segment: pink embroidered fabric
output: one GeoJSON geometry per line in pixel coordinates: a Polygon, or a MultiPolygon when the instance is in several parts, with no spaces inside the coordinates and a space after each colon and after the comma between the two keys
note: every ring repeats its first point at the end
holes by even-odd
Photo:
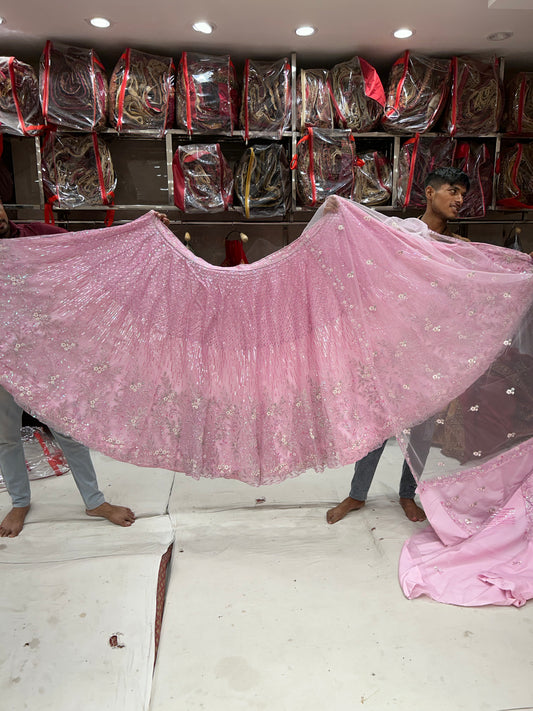
{"type": "Polygon", "coordinates": [[[0,382],[22,405],[59,430],[119,460],[181,471],[193,476],[236,478],[253,485],[276,482],[304,471],[352,463],[393,434],[445,409],[487,370],[513,336],[533,299],[533,268],[529,256],[484,244],[435,240],[418,220],[411,225],[389,220],[350,201],[335,197],[328,199],[296,242],[255,263],[226,268],[214,266],[193,255],[151,212],[130,224],[99,230],[0,241],[0,311],[3,334],[0,350],[0,382]]]}
{"type": "Polygon", "coordinates": [[[469,606],[491,604],[520,606],[533,597],[533,309],[525,315],[517,333],[483,375],[445,408],[425,422],[404,431],[400,438],[413,469],[420,478],[418,490],[431,526],[413,536],[404,546],[400,560],[400,581],[405,594],[411,598],[426,594],[439,601],[469,606]]]}

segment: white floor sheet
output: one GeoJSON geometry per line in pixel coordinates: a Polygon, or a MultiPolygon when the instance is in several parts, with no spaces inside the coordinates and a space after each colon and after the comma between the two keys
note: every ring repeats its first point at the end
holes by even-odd
{"type": "MultiPolygon", "coordinates": [[[[0,710],[15,711],[323,711],[327,709],[466,711],[506,711],[533,708],[533,604],[520,608],[461,608],[436,603],[428,599],[405,600],[397,580],[398,557],[404,540],[421,525],[408,522],[399,506],[397,494],[402,458],[394,440],[385,449],[366,507],[334,525],[326,524],[325,511],[348,494],[352,467],[321,473],[310,472],[278,485],[256,489],[234,481],[190,479],[184,475],[127,466],[94,454],[100,483],[110,501],[130,505],[140,517],[130,530],[87,518],[70,475],[33,483],[34,505],[23,533],[15,540],[0,539],[0,710]],[[160,561],[174,534],[175,540],[160,643],[153,679],[155,587],[160,561]]],[[[0,517],[8,510],[8,494],[0,494],[0,517]]]]}
{"type": "MultiPolygon", "coordinates": [[[[139,517],[131,528],[120,528],[102,520],[87,517],[72,477],[68,475],[32,482],[33,505],[22,533],[15,539],[0,538],[0,709],[11,711],[143,711],[148,707],[152,683],[157,583],[161,558],[172,542],[173,532],[166,510],[173,479],[171,473],[121,465],[95,453],[94,458],[100,485],[111,502],[129,505],[139,517]]],[[[0,517],[9,511],[9,496],[4,492],[0,497],[0,517]]]]}
{"type": "Polygon", "coordinates": [[[234,481],[193,481],[177,474],[169,509],[176,535],[172,569],[150,711],[317,711],[360,708],[370,711],[429,709],[433,711],[494,711],[533,707],[532,658],[533,604],[519,610],[493,607],[470,609],[439,604],[427,599],[405,600],[397,580],[398,557],[404,540],[421,525],[408,522],[397,502],[402,456],[395,441],[388,442],[365,508],[330,526],[325,522],[326,509],[348,496],[352,467],[317,474],[313,472],[275,486],[253,489],[234,481]]]}

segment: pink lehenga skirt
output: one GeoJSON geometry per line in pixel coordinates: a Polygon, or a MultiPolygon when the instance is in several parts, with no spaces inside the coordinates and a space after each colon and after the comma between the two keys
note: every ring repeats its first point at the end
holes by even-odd
{"type": "Polygon", "coordinates": [[[533,299],[533,264],[527,255],[485,244],[438,240],[417,221],[389,220],[352,202],[335,197],[328,200],[295,242],[256,263],[224,269],[207,263],[187,250],[152,213],[126,225],[99,230],[0,241],[0,383],[26,408],[57,429],[119,460],[180,471],[193,476],[236,478],[254,485],[276,482],[310,468],[320,470],[354,462],[391,435],[442,410],[480,377],[511,340],[533,299]]]}

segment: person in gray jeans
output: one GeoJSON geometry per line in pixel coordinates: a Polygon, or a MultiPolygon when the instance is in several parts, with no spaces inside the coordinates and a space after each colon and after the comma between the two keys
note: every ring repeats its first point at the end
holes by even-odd
{"type": "MultiPolygon", "coordinates": [[[[349,496],[336,506],[326,512],[327,522],[331,524],[338,522],[350,511],[359,510],[365,505],[367,497],[373,478],[386,444],[386,440],[382,445],[369,453],[355,464],[349,496]]],[[[399,502],[407,517],[413,521],[422,521],[426,519],[425,513],[414,501],[417,484],[407,462],[404,459],[399,490],[399,502]]]]}
{"type": "MultiPolygon", "coordinates": [[[[22,529],[30,507],[30,488],[20,431],[23,411],[18,405],[10,393],[0,386],[0,469],[12,502],[12,509],[0,524],[0,537],[16,537],[22,529]]],[[[130,526],[135,520],[135,514],[128,508],[107,503],[98,487],[96,475],[90,456],[89,450],[83,445],[57,432],[53,432],[64,453],[76,483],[84,501],[88,515],[106,518],[113,523],[122,526],[130,526]]],[[[63,228],[39,222],[23,223],[16,224],[9,220],[2,203],[0,201],[0,239],[10,239],[22,237],[59,234],[67,231],[63,228]]],[[[166,216],[157,214],[161,220],[167,220],[166,216]]]]}
{"type": "MultiPolygon", "coordinates": [[[[9,494],[11,498],[12,508],[0,525],[0,537],[16,537],[21,531],[30,508],[30,486],[21,437],[21,428],[23,411],[10,393],[0,386],[0,469],[9,494]]],[[[135,514],[127,507],[113,505],[105,501],[103,493],[99,490],[96,474],[87,447],[56,431],[51,430],[66,458],[85,505],[87,514],[91,516],[102,517],[117,525],[130,527],[135,521],[135,514]]]]}

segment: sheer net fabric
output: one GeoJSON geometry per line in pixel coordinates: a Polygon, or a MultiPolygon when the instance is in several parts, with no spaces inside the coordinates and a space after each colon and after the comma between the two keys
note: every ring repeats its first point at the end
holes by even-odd
{"type": "Polygon", "coordinates": [[[533,311],[529,309],[514,337],[506,340],[503,349],[485,372],[441,411],[417,426],[404,430],[400,438],[419,483],[418,491],[432,527],[413,536],[404,547],[400,563],[400,577],[404,591],[409,598],[425,594],[444,602],[466,605],[498,604],[521,606],[533,595],[533,311]]]}
{"type": "Polygon", "coordinates": [[[514,336],[533,299],[533,267],[526,255],[484,244],[436,240],[420,221],[388,220],[343,198],[329,198],[296,242],[255,263],[225,269],[207,263],[187,250],[152,213],[126,225],[99,230],[0,242],[0,313],[4,337],[0,346],[0,382],[26,408],[57,429],[119,460],[181,471],[193,476],[236,478],[254,485],[276,482],[310,468],[320,470],[354,462],[390,436],[444,410],[484,374],[514,336]]]}

